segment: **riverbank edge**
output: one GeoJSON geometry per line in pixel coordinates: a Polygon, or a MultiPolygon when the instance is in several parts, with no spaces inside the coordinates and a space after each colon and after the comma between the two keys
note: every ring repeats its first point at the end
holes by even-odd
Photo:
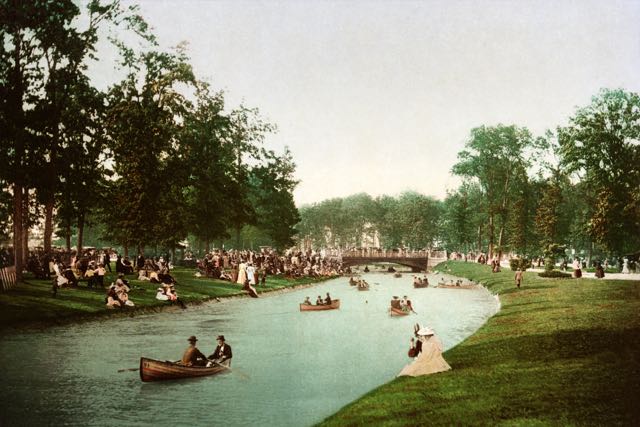
{"type": "MultiPolygon", "coordinates": [[[[118,309],[107,309],[89,314],[85,313],[71,314],[63,317],[44,320],[30,320],[4,326],[0,327],[0,335],[8,335],[33,331],[42,331],[50,328],[86,322],[87,321],[107,321],[113,319],[117,319],[168,312],[180,312],[184,309],[175,304],[166,304],[168,305],[146,306],[136,306],[132,308],[118,309]]],[[[338,275],[330,277],[322,277],[311,283],[299,284],[276,289],[258,289],[259,296],[270,296],[290,292],[301,289],[309,288],[327,281],[345,276],[338,275]]],[[[239,299],[252,298],[248,293],[238,293],[238,294],[223,296],[210,296],[206,298],[195,300],[185,301],[185,307],[195,307],[207,304],[215,304],[234,299],[239,299]]]]}
{"type": "MultiPolygon", "coordinates": [[[[598,425],[605,419],[616,425],[631,425],[640,419],[640,410],[630,396],[637,396],[640,387],[627,379],[637,377],[638,365],[628,361],[639,361],[637,344],[619,345],[636,336],[640,326],[637,321],[621,326],[613,322],[621,337],[600,339],[622,353],[611,365],[627,368],[620,372],[608,370],[601,366],[596,367],[602,372],[594,382],[609,385],[596,388],[592,378],[587,386],[582,384],[582,377],[567,390],[567,384],[553,377],[543,377],[536,383],[526,384],[526,393],[518,393],[522,380],[516,386],[503,379],[514,379],[520,369],[513,369],[506,374],[497,368],[496,356],[477,359],[477,347],[483,347],[503,358],[503,353],[494,341],[504,327],[511,333],[519,327],[503,320],[503,316],[497,316],[504,307],[513,312],[514,306],[528,302],[514,303],[513,296],[517,296],[511,270],[492,275],[480,266],[468,274],[462,273],[464,264],[448,261],[434,267],[434,273],[442,273],[465,278],[483,287],[499,300],[499,310],[471,335],[442,354],[447,361],[455,353],[456,363],[452,371],[432,376],[394,378],[351,402],[314,426],[357,426],[374,425],[397,426],[432,425],[561,425],[589,424],[598,425]],[[583,402],[593,390],[593,408],[583,402]],[[538,406],[532,411],[531,402],[537,404],[540,399],[544,412],[538,406]],[[547,402],[549,398],[566,400],[561,403],[547,402]],[[504,305],[500,293],[509,297],[504,305]],[[501,396],[491,392],[503,388],[501,396]],[[535,415],[536,410],[544,413],[535,415]]],[[[521,290],[542,294],[544,286],[539,286],[539,282],[549,282],[551,292],[563,282],[557,279],[539,278],[535,275],[521,290]]],[[[551,354],[551,360],[515,360],[516,365],[526,365],[525,371],[544,372],[546,365],[556,362],[551,354]]],[[[640,294],[640,281],[630,285],[629,293],[636,299],[628,302],[627,311],[635,312],[640,294]]],[[[524,343],[532,345],[541,339],[532,332],[517,337],[524,343]]],[[[594,372],[583,367],[577,377],[594,372]]],[[[596,286],[606,280],[586,279],[596,286]]],[[[600,351],[610,358],[611,352],[606,348],[600,351]]],[[[600,350],[602,342],[591,343],[600,350]]],[[[606,292],[614,294],[620,288],[616,288],[606,292]]],[[[573,344],[577,354],[582,350],[573,344]]],[[[524,351],[517,347],[511,353],[524,351]]],[[[567,303],[565,310],[574,310],[567,303]]],[[[609,324],[617,317],[610,316],[609,324]]]]}

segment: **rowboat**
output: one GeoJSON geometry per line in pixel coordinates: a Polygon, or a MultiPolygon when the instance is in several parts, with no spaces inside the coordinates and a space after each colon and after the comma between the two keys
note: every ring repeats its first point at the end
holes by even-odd
{"type": "Polygon", "coordinates": [[[360,291],[367,291],[369,290],[369,286],[358,286],[357,290],[358,289],[360,291]]]}
{"type": "Polygon", "coordinates": [[[399,309],[394,307],[390,307],[390,315],[393,316],[405,316],[409,314],[411,312],[407,311],[403,311],[402,309],[399,309]]]}
{"type": "Polygon", "coordinates": [[[476,288],[476,285],[438,285],[437,288],[441,288],[460,289],[472,289],[476,288]]]}
{"type": "Polygon", "coordinates": [[[340,306],[340,300],[338,299],[334,299],[330,305],[310,305],[300,304],[300,311],[312,311],[327,310],[338,309],[340,306]]]}
{"type": "Polygon", "coordinates": [[[413,284],[414,288],[425,288],[429,287],[429,284],[427,283],[421,284],[415,283],[413,284]]]}
{"type": "Polygon", "coordinates": [[[169,361],[162,361],[141,357],[140,362],[140,377],[143,382],[147,382],[195,377],[206,376],[217,374],[223,371],[229,370],[228,368],[220,365],[216,365],[209,367],[203,367],[187,366],[169,361]]]}

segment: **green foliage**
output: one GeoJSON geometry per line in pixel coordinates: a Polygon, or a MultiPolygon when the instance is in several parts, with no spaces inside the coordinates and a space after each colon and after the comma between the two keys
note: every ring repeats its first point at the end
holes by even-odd
{"type": "Polygon", "coordinates": [[[548,278],[571,278],[572,276],[571,274],[562,272],[557,270],[546,270],[542,272],[537,273],[539,277],[548,278]]]}
{"type": "Polygon", "coordinates": [[[521,271],[526,271],[527,269],[532,268],[532,263],[530,259],[526,258],[512,258],[509,260],[510,268],[512,271],[516,271],[519,269],[523,270],[521,271]]]}
{"type": "MultiPolygon", "coordinates": [[[[465,149],[458,153],[458,162],[452,167],[452,172],[467,179],[474,180],[479,184],[486,201],[484,208],[485,219],[488,224],[489,252],[493,252],[493,246],[497,243],[500,247],[507,241],[505,233],[508,218],[512,210],[512,200],[515,193],[526,191],[526,169],[533,163],[531,153],[536,150],[544,149],[548,145],[545,139],[534,139],[526,128],[499,125],[494,127],[488,127],[484,126],[472,129],[469,139],[465,145],[465,149]],[[494,240],[496,227],[499,226],[498,241],[494,240]]],[[[524,239],[524,229],[514,226],[511,231],[522,234],[512,239],[518,246],[522,246],[524,239]]]]}
{"type": "Polygon", "coordinates": [[[265,153],[268,162],[252,169],[251,190],[251,199],[257,215],[257,226],[267,234],[272,240],[272,246],[279,249],[285,249],[290,247],[294,244],[293,237],[296,232],[295,225],[301,220],[293,199],[293,190],[298,182],[294,177],[295,166],[290,152],[286,149],[282,156],[276,156],[273,152],[265,153]]]}
{"type": "Polygon", "coordinates": [[[640,160],[640,146],[637,142],[640,138],[640,97],[637,93],[627,92],[623,90],[602,90],[592,101],[590,105],[577,110],[567,126],[558,129],[558,136],[562,165],[568,173],[574,173],[579,176],[593,202],[588,217],[586,231],[593,240],[617,254],[637,249],[640,244],[640,217],[638,209],[636,193],[640,187],[640,170],[637,166],[640,160]]]}
{"type": "Polygon", "coordinates": [[[330,247],[353,248],[372,244],[373,236],[378,235],[382,248],[395,248],[403,246],[414,248],[433,247],[440,234],[439,220],[442,215],[442,204],[435,199],[413,192],[405,192],[397,198],[383,196],[374,200],[367,194],[356,194],[343,199],[331,199],[312,206],[307,206],[300,209],[301,222],[298,227],[302,239],[317,248],[330,247]]]}

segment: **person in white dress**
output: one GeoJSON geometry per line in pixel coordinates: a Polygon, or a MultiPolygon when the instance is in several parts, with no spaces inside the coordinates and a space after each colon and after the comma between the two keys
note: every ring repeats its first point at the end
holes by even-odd
{"type": "Polygon", "coordinates": [[[431,374],[446,371],[451,369],[450,365],[442,358],[443,344],[430,327],[425,327],[418,330],[416,334],[421,342],[421,351],[413,361],[402,369],[398,376],[418,376],[431,374]]]}
{"type": "Polygon", "coordinates": [[[255,276],[255,268],[251,262],[249,262],[246,268],[246,275],[250,285],[256,285],[255,276]]]}

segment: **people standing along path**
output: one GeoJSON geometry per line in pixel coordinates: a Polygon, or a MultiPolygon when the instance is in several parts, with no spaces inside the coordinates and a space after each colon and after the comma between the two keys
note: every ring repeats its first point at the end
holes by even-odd
{"type": "Polygon", "coordinates": [[[581,278],[582,276],[581,265],[579,260],[577,259],[579,258],[575,258],[573,263],[572,265],[574,272],[573,271],[574,278],[581,278]]]}

